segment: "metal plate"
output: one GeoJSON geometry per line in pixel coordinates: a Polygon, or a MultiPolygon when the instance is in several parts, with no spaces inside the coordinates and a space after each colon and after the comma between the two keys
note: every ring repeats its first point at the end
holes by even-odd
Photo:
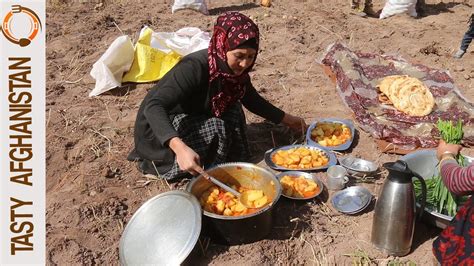
{"type": "Polygon", "coordinates": [[[350,214],[355,214],[361,211],[366,208],[369,204],[372,198],[372,194],[366,188],[359,186],[352,186],[337,192],[332,196],[331,201],[332,204],[335,209],[343,213],[350,214]]]}
{"type": "MultiPolygon", "coordinates": [[[[368,200],[366,204],[361,208],[360,209],[353,212],[346,212],[346,214],[356,214],[363,211],[364,209],[368,207],[371,202],[371,200],[368,200]]],[[[372,198],[373,197],[369,198],[372,199],[372,198]]]]}
{"type": "Polygon", "coordinates": [[[119,249],[120,265],[178,265],[184,261],[191,252],[198,241],[201,229],[201,215],[202,213],[200,205],[196,198],[190,193],[183,191],[169,191],[156,196],[144,203],[135,213],[127,225],[120,240],[119,249]]]}
{"type": "Polygon", "coordinates": [[[334,165],[337,163],[337,159],[333,152],[330,151],[326,149],[307,145],[287,145],[289,146],[285,146],[272,149],[267,151],[264,156],[265,163],[270,167],[275,170],[282,171],[313,171],[318,170],[327,169],[329,166],[334,165]],[[327,165],[323,166],[304,169],[291,169],[279,166],[273,163],[271,159],[274,153],[280,150],[288,150],[294,148],[298,148],[300,147],[304,147],[308,149],[321,151],[327,156],[329,160],[327,165]]]}
{"type": "MultiPolygon", "coordinates": [[[[406,161],[410,169],[420,175],[425,179],[430,179],[439,172],[437,166],[439,161],[436,156],[436,149],[426,149],[424,150],[420,150],[413,152],[401,157],[401,160],[406,161]]],[[[425,210],[425,216],[427,213],[427,218],[429,222],[433,224],[439,228],[443,229],[450,223],[453,218],[452,216],[445,215],[440,213],[426,205],[425,210]]],[[[467,165],[474,162],[474,158],[472,157],[465,156],[467,165]]],[[[417,204],[418,208],[419,206],[418,202],[417,204]]]]}
{"type": "Polygon", "coordinates": [[[292,176],[298,177],[301,176],[307,179],[311,179],[312,180],[316,183],[319,188],[319,192],[312,196],[308,197],[301,198],[297,197],[288,196],[283,193],[283,185],[282,188],[282,195],[287,198],[298,200],[306,200],[319,196],[322,192],[324,188],[324,186],[323,182],[309,173],[300,171],[284,171],[286,172],[282,172],[276,176],[279,181],[281,181],[281,178],[287,175],[292,176]]]}
{"type": "Polygon", "coordinates": [[[375,172],[378,168],[378,166],[374,163],[370,161],[350,156],[347,156],[340,159],[339,158],[339,163],[348,170],[349,173],[354,174],[352,173],[359,174],[370,174],[375,172]]]}
{"type": "Polygon", "coordinates": [[[340,151],[347,150],[352,144],[354,138],[355,132],[354,124],[349,120],[343,119],[330,118],[326,119],[322,119],[311,124],[308,128],[306,134],[306,143],[311,146],[320,147],[324,149],[331,150],[340,151]],[[344,124],[350,129],[351,133],[351,138],[344,143],[340,145],[334,146],[323,146],[314,141],[311,137],[311,131],[316,127],[318,123],[322,123],[323,122],[328,122],[344,124]]]}

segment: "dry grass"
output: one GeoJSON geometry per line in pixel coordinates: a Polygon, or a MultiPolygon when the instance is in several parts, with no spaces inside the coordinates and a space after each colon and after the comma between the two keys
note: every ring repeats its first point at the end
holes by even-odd
{"type": "Polygon", "coordinates": [[[370,258],[364,250],[358,249],[352,253],[344,254],[342,255],[346,256],[351,257],[353,265],[360,266],[370,265],[375,262],[370,258]]]}

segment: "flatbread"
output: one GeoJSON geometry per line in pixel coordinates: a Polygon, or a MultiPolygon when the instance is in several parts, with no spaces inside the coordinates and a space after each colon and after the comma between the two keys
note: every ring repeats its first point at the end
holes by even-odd
{"type": "Polygon", "coordinates": [[[405,75],[386,76],[379,84],[379,90],[387,96],[397,110],[412,116],[424,116],[429,114],[432,112],[434,105],[434,98],[430,91],[419,79],[405,75]]]}
{"type": "Polygon", "coordinates": [[[404,76],[399,76],[393,75],[395,76],[388,76],[383,79],[382,80],[379,84],[378,87],[381,92],[388,96],[389,95],[390,95],[389,89],[391,84],[397,79],[398,79],[404,76]]]}

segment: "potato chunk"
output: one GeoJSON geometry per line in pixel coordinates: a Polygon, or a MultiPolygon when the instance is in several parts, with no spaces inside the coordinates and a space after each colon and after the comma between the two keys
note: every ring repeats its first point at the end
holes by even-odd
{"type": "Polygon", "coordinates": [[[317,184],[314,180],[308,179],[302,176],[293,176],[285,175],[280,179],[283,189],[283,194],[290,197],[302,198],[306,198],[316,194],[320,191],[320,189],[317,184]]]}

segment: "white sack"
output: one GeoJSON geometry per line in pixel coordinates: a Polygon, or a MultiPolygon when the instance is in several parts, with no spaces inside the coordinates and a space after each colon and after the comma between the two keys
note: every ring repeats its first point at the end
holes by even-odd
{"type": "MultiPolygon", "coordinates": [[[[172,50],[182,56],[189,54],[202,49],[207,49],[210,41],[210,37],[208,32],[205,32],[200,29],[196,27],[184,27],[175,32],[153,32],[151,37],[150,46],[161,51],[165,53],[170,53],[172,50]]],[[[142,27],[141,34],[149,27],[148,26],[142,27]]]]}
{"type": "Polygon", "coordinates": [[[173,5],[172,8],[172,13],[174,13],[179,10],[184,9],[192,9],[200,12],[206,15],[209,15],[208,10],[206,5],[205,0],[175,0],[173,5]]]}
{"type": "Polygon", "coordinates": [[[410,16],[414,17],[417,17],[416,6],[417,0],[387,0],[387,1],[380,15],[380,19],[382,19],[395,15],[407,12],[410,16]]]}
{"type": "Polygon", "coordinates": [[[194,27],[185,27],[173,33],[159,32],[155,34],[155,32],[152,36],[151,46],[154,47],[155,44],[160,47],[164,45],[169,49],[183,56],[202,49],[207,49],[210,41],[209,33],[203,31],[198,28],[194,27]]]}
{"type": "Polygon", "coordinates": [[[114,41],[106,51],[93,66],[90,74],[96,81],[95,88],[90,92],[89,97],[96,96],[121,85],[122,78],[123,74],[129,70],[134,59],[134,48],[129,36],[123,35],[114,40],[114,41]]]}
{"type": "MultiPolygon", "coordinates": [[[[135,57],[134,47],[129,36],[120,36],[115,40],[97,62],[93,66],[90,74],[96,81],[94,89],[90,92],[89,97],[93,97],[112,89],[121,86],[123,74],[130,70],[135,57]]],[[[166,53],[175,52],[180,55],[184,56],[190,53],[203,49],[207,49],[210,41],[209,33],[203,31],[195,27],[186,27],[174,32],[153,32],[150,41],[150,46],[166,53]]],[[[140,33],[144,32],[147,27],[144,27],[140,33]]]]}

